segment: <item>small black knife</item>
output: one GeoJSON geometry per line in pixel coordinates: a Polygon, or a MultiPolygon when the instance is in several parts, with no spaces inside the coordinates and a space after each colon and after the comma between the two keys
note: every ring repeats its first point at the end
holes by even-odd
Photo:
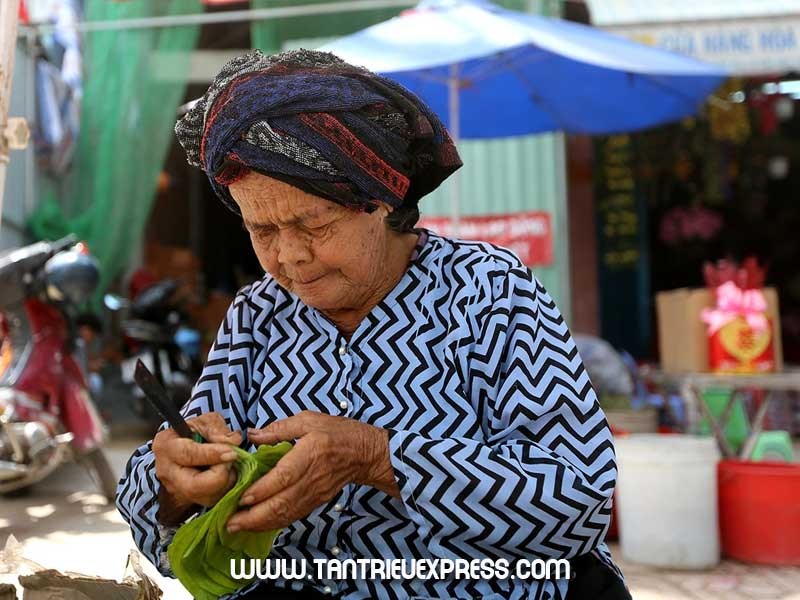
{"type": "Polygon", "coordinates": [[[200,443],[204,441],[201,435],[191,430],[163,387],[141,360],[137,360],[134,376],[135,381],[143,391],[146,397],[157,412],[181,437],[188,438],[200,443]]]}

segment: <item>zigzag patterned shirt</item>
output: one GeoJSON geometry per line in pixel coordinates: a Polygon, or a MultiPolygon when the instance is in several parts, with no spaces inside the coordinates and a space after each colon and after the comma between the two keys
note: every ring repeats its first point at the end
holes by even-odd
{"type": "MultiPolygon", "coordinates": [[[[240,290],[228,311],[184,415],[189,417],[210,411],[220,412],[233,430],[259,427],[306,410],[350,417],[389,430],[391,460],[402,496],[399,500],[371,487],[349,484],[337,497],[287,528],[276,541],[270,559],[434,558],[571,558],[591,551],[616,571],[603,541],[609,521],[616,470],[611,434],[567,327],[548,293],[513,253],[486,243],[447,239],[423,230],[414,256],[401,280],[361,323],[348,341],[324,315],[284,290],[269,275],[240,290]]],[[[567,580],[472,579],[408,580],[319,580],[310,568],[307,585],[349,600],[418,598],[559,599],[566,595],[567,580]]],[[[170,575],[165,549],[171,538],[156,523],[158,484],[150,442],[134,452],[119,487],[117,503],[139,548],[165,574],[170,575]]],[[[300,589],[300,582],[277,580],[277,585],[300,589]]]]}

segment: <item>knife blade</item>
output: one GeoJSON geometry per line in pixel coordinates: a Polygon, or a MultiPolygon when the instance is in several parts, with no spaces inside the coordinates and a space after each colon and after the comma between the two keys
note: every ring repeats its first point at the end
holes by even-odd
{"type": "Polygon", "coordinates": [[[160,416],[182,437],[193,439],[198,442],[202,442],[204,438],[190,429],[185,420],[169,397],[165,389],[139,358],[136,364],[134,375],[134,380],[144,392],[145,396],[160,416]]]}

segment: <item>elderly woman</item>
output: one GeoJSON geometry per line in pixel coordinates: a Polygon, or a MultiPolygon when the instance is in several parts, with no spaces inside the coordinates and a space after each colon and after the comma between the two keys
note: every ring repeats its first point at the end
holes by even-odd
{"type": "Polygon", "coordinates": [[[421,558],[503,559],[568,558],[576,565],[577,579],[464,578],[324,580],[313,571],[305,581],[278,581],[242,590],[240,597],[422,598],[566,598],[591,588],[590,598],[627,596],[604,544],[616,474],[610,431],[565,323],[547,292],[514,253],[487,243],[453,240],[416,228],[418,201],[462,165],[442,122],[416,97],[395,83],[321,52],[300,51],[269,57],[257,51],[230,61],[198,104],[175,129],[191,163],[203,168],[218,196],[241,217],[266,276],[240,290],[228,311],[184,415],[210,443],[196,444],[165,428],[133,455],[118,491],[118,505],[141,549],[165,574],[171,573],[165,551],[176,525],[219,500],[235,482],[230,444],[255,445],[290,440],[296,444],[275,468],[246,490],[241,509],[228,521],[229,532],[282,529],[270,559],[421,558]]]}

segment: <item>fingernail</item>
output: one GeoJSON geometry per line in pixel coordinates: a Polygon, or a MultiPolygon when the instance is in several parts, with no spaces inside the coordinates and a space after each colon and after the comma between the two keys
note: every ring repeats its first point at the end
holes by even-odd
{"type": "Polygon", "coordinates": [[[240,499],[240,505],[248,505],[253,503],[254,497],[250,495],[246,495],[240,499]]]}
{"type": "Polygon", "coordinates": [[[238,525],[234,524],[229,524],[227,527],[227,531],[232,534],[237,532],[240,531],[240,527],[238,525]]]}
{"type": "Polygon", "coordinates": [[[233,451],[226,451],[220,455],[220,460],[224,462],[232,461],[236,459],[237,458],[237,454],[233,451]]]}

